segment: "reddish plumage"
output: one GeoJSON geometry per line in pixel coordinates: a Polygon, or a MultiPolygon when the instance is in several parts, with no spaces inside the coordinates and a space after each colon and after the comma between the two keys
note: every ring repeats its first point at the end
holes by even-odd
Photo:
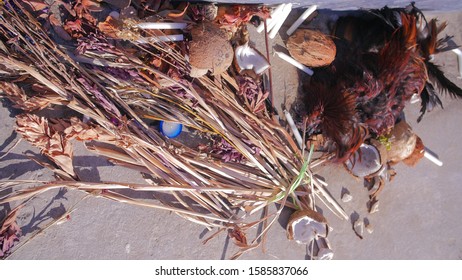
{"type": "Polygon", "coordinates": [[[430,80],[434,81],[442,90],[450,93],[455,97],[462,97],[462,90],[446,78],[439,68],[429,62],[429,56],[443,49],[443,45],[448,39],[437,40],[437,36],[445,26],[445,22],[439,27],[433,19],[428,24],[420,11],[412,5],[404,9],[390,9],[386,7],[380,10],[371,11],[360,16],[342,18],[338,20],[335,32],[337,51],[336,59],[331,66],[316,71],[311,84],[307,90],[305,99],[310,133],[321,132],[337,144],[337,157],[342,160],[355,151],[364,140],[365,133],[360,130],[364,128],[375,137],[386,135],[393,127],[400,116],[407,101],[415,94],[422,94],[422,112],[426,112],[426,107],[441,103],[430,80]]]}

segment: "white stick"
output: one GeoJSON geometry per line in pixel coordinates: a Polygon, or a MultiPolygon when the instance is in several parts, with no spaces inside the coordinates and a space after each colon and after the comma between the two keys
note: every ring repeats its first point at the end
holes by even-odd
{"type": "Polygon", "coordinates": [[[186,28],[187,24],[185,23],[179,23],[159,22],[145,22],[144,23],[140,23],[136,26],[139,28],[142,29],[182,29],[186,28]]]}
{"type": "Polygon", "coordinates": [[[302,147],[302,138],[290,114],[287,110],[282,111],[285,115],[285,117],[291,129],[298,144],[301,149],[302,147]]]}
{"type": "MultiPolygon", "coordinates": [[[[272,28],[277,21],[276,18],[279,17],[284,8],[285,4],[281,4],[277,6],[271,14],[271,18],[267,19],[266,20],[267,28],[267,32],[269,32],[271,28],[270,29],[270,25],[272,28]]],[[[264,23],[262,22],[257,28],[257,32],[260,33],[264,30],[264,23]]]]}
{"type": "Polygon", "coordinates": [[[183,41],[184,37],[183,38],[183,34],[178,34],[174,35],[168,35],[151,37],[147,37],[138,39],[137,42],[142,44],[151,43],[162,42],[179,41],[183,41]]]}
{"type": "Polygon", "coordinates": [[[462,51],[459,49],[453,49],[452,51],[457,54],[458,62],[459,79],[462,79],[462,51]]]}
{"type": "Polygon", "coordinates": [[[289,56],[281,52],[275,52],[279,57],[289,63],[306,73],[311,76],[315,72],[309,68],[302,64],[297,61],[289,56]]]}
{"type": "Polygon", "coordinates": [[[424,152],[424,157],[426,158],[438,166],[440,166],[440,168],[443,164],[443,162],[438,159],[426,150],[424,152]]]}
{"type": "Polygon", "coordinates": [[[292,25],[286,32],[289,36],[293,34],[293,33],[306,19],[317,9],[317,5],[313,5],[307,9],[292,25]]]}
{"type": "Polygon", "coordinates": [[[287,18],[290,13],[292,9],[292,5],[293,4],[289,3],[284,6],[281,16],[278,18],[274,18],[278,20],[277,21],[276,25],[272,28],[270,34],[269,32],[269,37],[272,39],[274,39],[279,30],[287,18]]]}

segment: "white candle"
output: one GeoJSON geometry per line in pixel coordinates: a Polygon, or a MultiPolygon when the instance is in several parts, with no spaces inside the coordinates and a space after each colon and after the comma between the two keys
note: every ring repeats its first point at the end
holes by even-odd
{"type": "Polygon", "coordinates": [[[292,25],[287,31],[286,33],[290,36],[313,12],[317,9],[317,5],[313,5],[307,9],[292,25]]]}
{"type": "Polygon", "coordinates": [[[167,35],[151,37],[146,37],[138,39],[137,42],[142,44],[151,43],[162,42],[179,41],[183,41],[184,37],[183,38],[183,34],[178,34],[174,35],[167,35]]]}
{"type": "Polygon", "coordinates": [[[427,151],[425,149],[424,153],[424,157],[426,158],[438,166],[440,166],[440,168],[443,164],[443,162],[438,159],[427,151]]]}
{"type": "Polygon", "coordinates": [[[311,76],[315,72],[309,68],[302,64],[297,61],[289,56],[281,52],[275,52],[279,57],[289,63],[306,73],[311,76]]]}
{"type": "Polygon", "coordinates": [[[297,128],[290,114],[287,110],[284,110],[284,113],[287,121],[291,129],[298,144],[301,150],[303,142],[303,141],[298,129],[297,128]]]}
{"type": "MultiPolygon", "coordinates": [[[[267,32],[271,31],[270,30],[269,25],[275,26],[271,24],[274,23],[277,21],[276,18],[279,17],[285,5],[286,4],[281,4],[277,6],[271,14],[271,18],[267,19],[266,20],[267,28],[267,32]]],[[[262,22],[257,28],[257,32],[260,33],[264,30],[264,23],[262,22]]]]}
{"type": "Polygon", "coordinates": [[[187,24],[186,23],[182,23],[174,22],[176,23],[164,22],[143,22],[145,23],[141,23],[137,24],[137,27],[141,29],[182,29],[186,28],[187,24]]]}
{"type": "Polygon", "coordinates": [[[457,78],[462,79],[462,51],[459,49],[454,49],[452,50],[455,54],[456,53],[458,60],[458,65],[459,77],[457,78]]]}
{"type": "Polygon", "coordinates": [[[281,16],[274,19],[277,19],[277,23],[275,25],[271,30],[269,34],[269,36],[272,40],[275,37],[282,25],[285,21],[290,13],[292,9],[292,5],[293,4],[289,3],[284,6],[281,16]]]}

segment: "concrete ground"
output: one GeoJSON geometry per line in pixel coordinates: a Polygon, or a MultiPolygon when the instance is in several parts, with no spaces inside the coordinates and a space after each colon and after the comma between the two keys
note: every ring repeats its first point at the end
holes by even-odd
{"type": "MultiPolygon", "coordinates": [[[[374,228],[373,234],[366,233],[361,241],[354,233],[350,221],[341,220],[335,216],[323,205],[319,204],[333,229],[329,239],[335,253],[335,259],[462,259],[462,206],[462,196],[460,164],[462,158],[461,123],[462,102],[444,98],[445,110],[438,108],[426,115],[421,123],[415,124],[420,105],[407,105],[406,118],[424,142],[444,163],[443,167],[439,167],[424,159],[413,169],[401,164],[395,166],[398,174],[380,195],[380,211],[374,214],[367,214],[368,194],[361,181],[352,177],[340,166],[326,166],[317,170],[329,183],[328,189],[350,216],[368,220],[374,228]],[[342,188],[347,188],[354,198],[351,202],[343,203],[340,199],[342,188]]],[[[210,235],[204,228],[168,212],[131,206],[98,198],[88,197],[81,201],[68,222],[48,228],[39,234],[34,235],[54,218],[58,217],[83,198],[83,194],[70,191],[55,191],[38,196],[18,217],[24,235],[10,259],[227,259],[238,249],[222,234],[203,245],[203,240],[210,235]],[[34,236],[28,243],[23,241],[34,236]]],[[[81,145],[77,145],[75,161],[80,177],[87,180],[106,180],[126,182],[141,181],[140,175],[113,165],[86,151],[81,145]]],[[[0,178],[50,180],[51,173],[28,159],[26,153],[39,154],[37,150],[23,140],[11,153],[0,160],[0,178]]],[[[243,255],[242,259],[306,259],[306,247],[287,240],[284,227],[288,216],[283,215],[270,231],[265,254],[260,248],[243,255]]],[[[273,63],[275,94],[275,103],[278,107],[285,100],[290,103],[296,94],[299,84],[297,71],[275,57],[273,63]]],[[[7,101],[0,108],[0,157],[19,138],[14,131],[14,115],[19,112],[12,109],[7,101]]],[[[457,62],[454,53],[444,53],[436,57],[436,61],[443,66],[449,78],[462,87],[462,81],[457,79],[457,62]]],[[[454,41],[462,44],[462,35],[459,27],[462,22],[462,13],[437,13],[439,19],[450,21],[447,33],[455,36],[454,41]]],[[[251,40],[262,47],[263,35],[253,32],[251,40]]],[[[0,205],[0,215],[9,210],[12,205],[0,205]]],[[[282,40],[277,38],[272,45],[282,44],[282,40]]]]}

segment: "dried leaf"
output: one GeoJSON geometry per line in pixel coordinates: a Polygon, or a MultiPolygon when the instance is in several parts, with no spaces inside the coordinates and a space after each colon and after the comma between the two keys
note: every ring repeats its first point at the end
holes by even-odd
{"type": "Polygon", "coordinates": [[[104,9],[98,1],[94,0],[82,0],[80,1],[82,5],[87,11],[94,12],[102,12],[104,9]]]}
{"type": "Polygon", "coordinates": [[[24,1],[24,5],[25,3],[26,7],[35,12],[37,11],[41,11],[49,7],[49,5],[42,0],[26,0],[28,1],[24,1]]]}
{"type": "Polygon", "coordinates": [[[109,133],[103,128],[99,126],[90,126],[84,123],[76,117],[70,118],[70,126],[65,129],[64,133],[68,139],[75,139],[81,141],[86,141],[95,140],[108,143],[113,142],[116,140],[115,136],[109,133]]]}
{"type": "Polygon", "coordinates": [[[14,246],[15,242],[19,241],[19,237],[21,233],[21,229],[16,222],[17,215],[22,206],[17,207],[11,211],[3,222],[0,228],[0,257],[4,257],[10,250],[14,246]]]}
{"type": "Polygon", "coordinates": [[[107,36],[113,38],[119,38],[119,36],[121,32],[120,27],[121,25],[118,20],[111,16],[108,16],[104,22],[102,22],[98,23],[98,29],[107,36]]]}
{"type": "Polygon", "coordinates": [[[31,111],[40,110],[45,108],[52,104],[66,104],[67,101],[55,93],[49,90],[45,87],[41,85],[35,84],[32,87],[33,90],[38,91],[42,91],[43,94],[38,96],[29,97],[25,94],[24,90],[20,89],[15,83],[0,82],[0,92],[6,95],[7,98],[14,103],[14,107],[30,112],[31,111]]]}
{"type": "Polygon", "coordinates": [[[238,228],[233,228],[235,229],[229,230],[228,234],[231,239],[232,239],[236,246],[243,248],[247,248],[248,246],[246,235],[243,231],[238,228]]]}
{"type": "Polygon", "coordinates": [[[85,32],[82,27],[82,21],[79,19],[78,19],[74,21],[70,21],[70,20],[65,23],[63,27],[65,31],[69,34],[74,38],[78,38],[82,37],[85,32]]]}
{"type": "MultiPolygon", "coordinates": [[[[33,145],[41,149],[41,152],[68,174],[73,177],[76,178],[72,162],[73,154],[72,144],[64,137],[62,131],[55,131],[50,125],[47,119],[30,114],[24,114],[16,116],[16,122],[17,126],[16,130],[25,139],[33,145]]],[[[63,123],[56,122],[63,126],[63,123]]]]}
{"type": "Polygon", "coordinates": [[[71,41],[72,39],[72,37],[68,34],[59,21],[54,15],[50,15],[48,19],[53,29],[58,36],[62,39],[67,41],[71,41]]]}

